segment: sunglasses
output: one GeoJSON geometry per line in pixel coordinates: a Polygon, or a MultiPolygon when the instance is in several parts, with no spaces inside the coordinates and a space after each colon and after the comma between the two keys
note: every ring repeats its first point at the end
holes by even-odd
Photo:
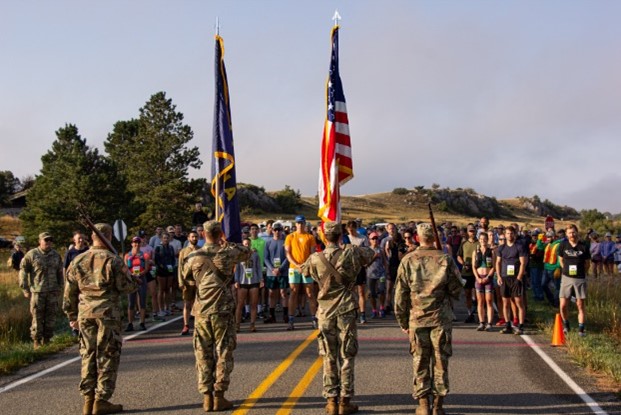
{"type": "Polygon", "coordinates": [[[501,241],[505,241],[505,238],[500,238],[497,240],[501,241]]]}
{"type": "Polygon", "coordinates": [[[378,238],[376,237],[372,237],[369,239],[374,240],[378,240],[378,238]]]}

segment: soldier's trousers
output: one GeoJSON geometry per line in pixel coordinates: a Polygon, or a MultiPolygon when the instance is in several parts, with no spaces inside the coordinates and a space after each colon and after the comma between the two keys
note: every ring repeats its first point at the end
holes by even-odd
{"type": "Polygon", "coordinates": [[[449,358],[452,354],[452,326],[444,327],[438,326],[436,327],[419,327],[410,329],[410,352],[413,356],[414,390],[413,396],[417,398],[431,394],[441,396],[446,396],[449,390],[448,364],[449,358]]]}
{"type": "Polygon", "coordinates": [[[30,302],[30,311],[32,316],[31,333],[31,339],[40,341],[44,340],[46,341],[53,337],[57,314],[59,311],[59,305],[60,291],[51,291],[49,292],[38,292],[31,293],[30,302]]]}
{"type": "Polygon", "coordinates": [[[357,313],[354,311],[328,319],[319,318],[319,333],[318,338],[319,354],[323,356],[323,394],[324,398],[333,397],[352,397],[354,393],[354,364],[358,349],[357,330],[357,313]]]}
{"type": "Polygon", "coordinates": [[[121,328],[121,321],[98,319],[79,319],[80,331],[80,354],[82,358],[81,377],[79,389],[83,396],[95,392],[96,399],[109,400],[115,389],[122,345],[121,328]]]}
{"type": "Polygon", "coordinates": [[[196,363],[198,390],[203,394],[214,391],[228,391],[230,376],[234,366],[233,352],[236,347],[236,340],[235,319],[233,313],[210,314],[207,318],[196,316],[193,341],[196,363]]]}

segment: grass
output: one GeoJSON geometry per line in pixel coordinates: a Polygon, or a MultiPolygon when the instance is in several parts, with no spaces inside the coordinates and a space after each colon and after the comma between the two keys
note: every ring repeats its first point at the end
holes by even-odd
{"type": "MultiPolygon", "coordinates": [[[[601,277],[597,279],[589,278],[585,313],[587,333],[587,337],[579,337],[574,329],[566,336],[566,345],[569,356],[579,365],[605,377],[607,385],[621,397],[621,344],[621,284],[618,275],[601,277]]],[[[543,302],[534,302],[531,295],[528,306],[528,317],[551,338],[554,320],[557,310],[543,302]]],[[[570,303],[569,307],[571,324],[573,328],[577,328],[577,313],[575,304],[570,303]]]]}
{"type": "Polygon", "coordinates": [[[50,343],[36,350],[33,349],[30,334],[31,317],[29,309],[29,301],[23,297],[22,291],[18,286],[18,279],[17,272],[7,268],[6,263],[9,253],[3,250],[0,254],[0,375],[8,374],[35,361],[62,350],[76,343],[77,339],[71,336],[66,317],[59,312],[56,328],[55,335],[50,343]]]}

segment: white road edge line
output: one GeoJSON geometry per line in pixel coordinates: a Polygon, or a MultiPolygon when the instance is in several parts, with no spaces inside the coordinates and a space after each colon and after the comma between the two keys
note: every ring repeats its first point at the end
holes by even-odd
{"type": "Polygon", "coordinates": [[[535,342],[529,335],[522,335],[521,337],[563,381],[581,398],[592,411],[594,413],[600,415],[608,415],[607,412],[602,409],[593,398],[592,398],[559,367],[535,342]]]}
{"type": "MultiPolygon", "coordinates": [[[[72,363],[78,361],[82,358],[78,356],[65,361],[47,369],[35,373],[17,381],[11,383],[3,387],[0,387],[0,393],[6,392],[16,387],[20,386],[38,378],[46,375],[72,363]]],[[[139,336],[158,329],[171,323],[182,319],[182,315],[172,319],[162,322],[151,327],[144,331],[140,331],[136,333],[123,338],[123,343],[139,336]]]]}

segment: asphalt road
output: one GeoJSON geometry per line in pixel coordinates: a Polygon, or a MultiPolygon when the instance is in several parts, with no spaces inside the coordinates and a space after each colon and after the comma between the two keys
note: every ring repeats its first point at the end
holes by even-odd
{"type": "MultiPolygon", "coordinates": [[[[549,339],[534,335],[530,336],[597,404],[590,408],[541,358],[520,336],[500,334],[496,328],[494,332],[477,332],[473,324],[456,323],[453,332],[453,356],[450,362],[450,392],[445,405],[448,414],[587,414],[598,413],[621,414],[621,405],[612,394],[598,391],[595,381],[582,370],[569,362],[563,349],[549,347],[549,339]]],[[[230,414],[323,414],[325,402],[321,395],[321,367],[309,319],[298,321],[296,331],[286,332],[284,324],[258,324],[258,332],[250,333],[244,325],[239,335],[231,386],[227,395],[237,406],[230,414]]],[[[177,318],[156,329],[127,340],[124,346],[116,391],[112,401],[125,405],[125,413],[158,414],[202,414],[202,396],[197,392],[191,336],[180,337],[181,321],[177,318]]],[[[362,414],[412,414],[416,404],[412,397],[412,369],[407,338],[390,315],[385,320],[373,320],[359,328],[360,349],[356,362],[356,403],[360,405],[362,414]]],[[[16,387],[13,383],[77,356],[77,349],[73,348],[46,361],[35,364],[13,376],[0,378],[0,414],[80,414],[82,401],[77,389],[80,368],[79,360],[16,387]]]]}

